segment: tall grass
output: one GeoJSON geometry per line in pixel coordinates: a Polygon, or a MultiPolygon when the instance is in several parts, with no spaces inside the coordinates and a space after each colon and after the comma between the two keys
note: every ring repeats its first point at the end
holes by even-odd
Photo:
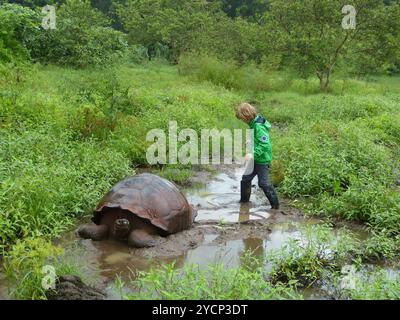
{"type": "Polygon", "coordinates": [[[250,300],[291,299],[301,299],[301,295],[297,294],[291,286],[275,285],[271,285],[265,278],[265,272],[261,266],[254,270],[250,270],[241,267],[228,269],[222,264],[210,265],[207,269],[203,270],[196,265],[186,265],[183,270],[176,270],[173,264],[165,265],[158,269],[153,269],[147,272],[141,272],[137,280],[132,284],[136,292],[131,294],[123,294],[123,298],[127,299],[136,300],[158,299],[163,300],[179,300],[183,299],[192,300],[214,300],[218,299],[231,300],[246,299],[250,300]]]}

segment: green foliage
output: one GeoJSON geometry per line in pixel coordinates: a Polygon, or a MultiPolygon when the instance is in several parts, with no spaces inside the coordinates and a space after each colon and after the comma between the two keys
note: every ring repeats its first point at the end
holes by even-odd
{"type": "Polygon", "coordinates": [[[377,270],[377,271],[367,274],[362,275],[357,283],[356,289],[349,290],[347,297],[352,299],[361,300],[398,300],[400,297],[400,280],[398,275],[392,275],[387,272],[387,270],[377,270]]]}
{"type": "Polygon", "coordinates": [[[192,171],[190,167],[188,165],[188,168],[183,168],[182,166],[178,166],[174,168],[173,166],[168,166],[156,172],[155,173],[166,179],[174,182],[181,186],[184,185],[188,184],[189,181],[192,176],[192,171]]]}
{"type": "Polygon", "coordinates": [[[389,60],[391,56],[399,50],[398,41],[394,40],[398,37],[399,24],[398,19],[398,6],[385,6],[382,1],[377,0],[359,1],[353,1],[352,5],[356,8],[356,29],[342,29],[342,7],[348,3],[342,0],[330,0],[324,1],[314,0],[310,1],[290,0],[270,0],[270,10],[265,13],[266,27],[271,30],[269,42],[271,45],[270,50],[281,53],[285,65],[289,65],[296,69],[302,76],[316,75],[320,81],[320,88],[325,91],[329,89],[331,75],[337,66],[342,63],[348,66],[352,66],[359,70],[365,70],[367,63],[376,70],[389,60]],[[350,63],[344,60],[347,54],[362,63],[350,63]]]}
{"type": "Polygon", "coordinates": [[[256,92],[282,90],[283,88],[287,86],[287,78],[274,78],[273,73],[265,71],[253,64],[249,64],[244,66],[239,67],[237,63],[233,60],[227,60],[223,61],[215,57],[200,55],[190,54],[181,56],[179,63],[179,70],[181,75],[189,75],[200,81],[208,81],[214,84],[222,86],[228,89],[236,89],[256,92]]]}
{"type": "Polygon", "coordinates": [[[282,162],[281,161],[273,160],[271,165],[271,169],[270,173],[272,182],[275,186],[278,186],[283,182],[284,178],[284,174],[285,170],[282,162]]]}
{"type": "Polygon", "coordinates": [[[261,27],[257,24],[241,19],[231,20],[220,9],[217,2],[206,2],[198,0],[193,1],[181,0],[177,1],[131,0],[125,5],[118,5],[118,16],[127,32],[130,43],[143,45],[149,49],[151,56],[156,56],[157,47],[164,46],[169,49],[162,56],[176,63],[181,54],[190,51],[205,53],[212,53],[221,58],[228,58],[243,62],[249,59],[260,60],[266,45],[261,27]]]}
{"type": "Polygon", "coordinates": [[[26,60],[30,57],[27,45],[35,36],[38,33],[39,19],[38,15],[32,10],[28,8],[13,4],[6,4],[0,4],[0,62],[4,63],[7,62],[26,60]]]}
{"type": "Polygon", "coordinates": [[[131,293],[124,291],[125,285],[119,278],[116,285],[120,290],[122,298],[134,300],[147,299],[260,299],[301,299],[303,294],[310,290],[320,289],[325,295],[338,299],[398,299],[398,275],[389,269],[371,265],[363,265],[359,263],[371,253],[371,245],[380,243],[381,248],[387,247],[390,240],[382,234],[378,236],[374,233],[372,242],[367,244],[359,238],[360,236],[344,228],[337,230],[326,224],[305,226],[282,247],[268,251],[265,257],[254,257],[251,252],[246,252],[242,257],[240,267],[228,267],[222,264],[213,264],[206,267],[192,264],[176,270],[174,264],[155,267],[146,272],[135,273],[135,280],[130,283],[131,293]],[[354,279],[355,289],[342,287],[342,281],[349,276],[354,279]],[[348,273],[349,266],[355,272],[351,274],[348,273]]]}
{"type": "Polygon", "coordinates": [[[10,294],[14,299],[30,299],[34,300],[41,299],[46,299],[46,291],[42,285],[43,278],[47,274],[42,271],[46,265],[54,267],[57,276],[62,275],[66,273],[75,275],[76,271],[70,266],[63,263],[60,259],[63,253],[63,249],[53,245],[45,240],[39,238],[33,239],[31,238],[24,241],[18,241],[8,253],[5,257],[4,267],[5,273],[11,285],[12,290],[10,294]]]}
{"type": "MultiPolygon", "coordinates": [[[[180,128],[190,127],[199,131],[203,128],[233,126],[236,122],[230,107],[240,101],[240,97],[209,85],[191,85],[183,78],[177,77],[176,71],[172,68],[149,65],[145,68],[75,71],[56,68],[48,68],[29,74],[16,68],[4,71],[0,89],[0,131],[2,138],[0,142],[0,227],[0,245],[4,248],[25,237],[48,235],[57,236],[79,217],[90,212],[111,185],[132,172],[131,167],[146,163],[147,131],[153,128],[162,128],[168,133],[168,118],[162,115],[168,114],[178,121],[180,128]],[[197,110],[193,118],[193,108],[197,110]]],[[[178,183],[185,183],[190,175],[189,167],[163,168],[161,173],[178,183]]]]}
{"type": "Polygon", "coordinates": [[[188,265],[182,270],[176,270],[173,264],[169,264],[157,269],[153,269],[148,272],[140,272],[139,277],[132,283],[137,290],[137,293],[124,295],[125,299],[137,300],[156,299],[164,300],[169,299],[179,300],[183,299],[194,300],[213,300],[218,299],[231,300],[252,299],[263,300],[278,299],[301,298],[301,295],[296,294],[290,286],[276,285],[275,287],[265,280],[265,273],[261,267],[253,270],[249,270],[241,267],[228,269],[222,264],[210,265],[206,270],[202,270],[196,265],[188,265]]]}
{"type": "MultiPolygon", "coordinates": [[[[89,212],[111,185],[131,172],[127,159],[119,152],[107,146],[98,146],[93,138],[105,138],[104,130],[108,133],[109,127],[100,128],[92,126],[90,116],[76,119],[73,127],[70,121],[78,114],[77,109],[85,114],[85,107],[75,109],[70,102],[65,104],[56,93],[51,96],[38,93],[32,86],[32,81],[38,81],[37,74],[31,76],[24,74],[18,77],[25,80],[16,81],[10,91],[7,81],[0,89],[0,117],[1,121],[0,131],[2,138],[0,142],[0,227],[0,245],[2,249],[11,245],[18,239],[33,236],[51,235],[57,236],[74,222],[75,218],[89,212]]],[[[44,87],[54,84],[51,79],[42,79],[44,87]]],[[[7,76],[12,79],[16,74],[12,73],[7,76]]]]}
{"type": "MultiPolygon", "coordinates": [[[[240,64],[255,63],[274,68],[294,68],[302,77],[318,76],[321,90],[329,90],[332,73],[339,69],[343,74],[362,75],[380,72],[395,74],[399,68],[400,3],[385,5],[379,0],[357,1],[353,4],[357,11],[357,30],[344,30],[341,25],[342,17],[341,8],[347,3],[343,0],[316,1],[282,0],[232,1],[228,3],[224,1],[155,0],[102,1],[74,0],[45,2],[57,6],[56,30],[44,30],[40,25],[42,16],[40,11],[45,1],[16,1],[24,6],[6,4],[1,7],[1,25],[0,57],[4,60],[33,58],[43,63],[56,63],[82,68],[94,65],[107,65],[112,59],[124,59],[136,63],[141,63],[149,59],[160,58],[176,63],[181,55],[191,53],[215,56],[223,60],[232,60],[240,64]],[[128,47],[127,40],[132,46],[128,47]]],[[[263,79],[250,79],[256,81],[263,79]]]]}
{"type": "MultiPolygon", "coordinates": [[[[331,246],[329,242],[332,238],[323,231],[314,231],[320,241],[314,239],[303,248],[296,242],[276,258],[274,282],[280,281],[308,286],[322,278],[329,272],[336,273],[344,261],[390,259],[398,258],[399,194],[394,184],[399,167],[399,99],[398,78],[379,77],[368,82],[359,80],[347,80],[343,91],[344,80],[335,80],[331,94],[314,94],[319,85],[316,81],[295,79],[285,73],[255,71],[271,85],[271,91],[257,90],[251,82],[244,84],[240,75],[232,81],[234,87],[226,90],[228,74],[243,75],[248,67],[210,58],[210,76],[203,78],[192,73],[190,60],[179,75],[177,68],[151,61],[144,65],[114,66],[104,69],[75,70],[51,66],[0,65],[0,241],[3,252],[21,239],[57,236],[80,217],[90,212],[110,186],[125,176],[133,173],[132,167],[146,164],[147,132],[156,127],[168,133],[168,124],[171,119],[177,120],[179,130],[190,127],[198,132],[204,128],[246,128],[234,116],[233,107],[243,100],[255,103],[259,110],[273,125],[271,135],[274,145],[275,160],[272,168],[274,183],[279,184],[280,194],[293,199],[303,199],[311,213],[364,221],[374,229],[374,237],[360,245],[355,241],[342,241],[331,246]],[[332,258],[324,255],[324,240],[338,253],[332,258]],[[229,72],[224,72],[225,64],[229,65],[229,72]]],[[[160,174],[179,183],[185,183],[191,172],[191,166],[177,166],[160,167],[160,174]]],[[[214,292],[214,296],[246,296],[247,289],[240,289],[214,292]]],[[[275,298],[276,286],[266,283],[263,288],[275,298]]],[[[202,76],[204,67],[200,65],[194,69],[202,76]]]]}
{"type": "Polygon", "coordinates": [[[21,133],[2,133],[3,138],[0,145],[2,163],[6,165],[5,170],[1,170],[1,191],[0,206],[1,210],[0,221],[1,228],[0,237],[0,247],[8,246],[18,239],[30,236],[52,235],[57,236],[74,222],[74,218],[81,216],[93,208],[104,192],[114,183],[129,173],[128,162],[118,153],[109,148],[100,148],[90,142],[74,143],[68,135],[55,133],[48,135],[49,127],[43,127],[35,130],[25,130],[21,133]]]}
{"type": "Polygon", "coordinates": [[[200,1],[161,1],[139,0],[132,0],[127,2],[127,5],[120,5],[117,10],[118,14],[129,37],[129,41],[134,44],[141,44],[147,47],[153,47],[158,44],[167,45],[170,50],[171,59],[176,59],[180,54],[183,48],[190,39],[192,32],[198,30],[203,24],[206,25],[209,20],[209,16],[206,10],[204,2],[200,1]]]}
{"type": "Polygon", "coordinates": [[[115,128],[115,120],[110,117],[107,117],[102,111],[95,107],[91,105],[84,105],[77,109],[76,108],[76,113],[72,115],[69,121],[70,123],[70,127],[76,134],[76,138],[96,138],[101,140],[106,138],[109,133],[115,128]]]}
{"type": "Polygon", "coordinates": [[[371,235],[366,240],[361,243],[360,250],[360,257],[365,261],[388,261],[395,261],[395,259],[399,257],[400,253],[400,236],[396,236],[394,237],[384,229],[380,232],[372,231],[371,235]]]}
{"type": "Polygon", "coordinates": [[[309,226],[303,229],[299,237],[292,238],[280,249],[270,251],[267,255],[267,259],[271,264],[271,270],[269,273],[269,278],[272,283],[284,283],[295,284],[299,286],[311,287],[316,281],[325,279],[332,273],[338,272],[345,263],[351,258],[350,253],[353,253],[357,247],[357,239],[350,233],[344,229],[335,235],[330,227],[325,225],[317,225],[315,226],[309,226]]]}
{"type": "Polygon", "coordinates": [[[76,67],[83,68],[93,65],[106,65],[115,56],[122,53],[127,47],[124,35],[110,26],[110,21],[99,11],[91,7],[90,1],[86,0],[67,0],[57,11],[56,29],[52,30],[42,30],[32,46],[31,51],[32,57],[44,63],[54,63],[68,65],[76,67]]]}
{"type": "Polygon", "coordinates": [[[259,19],[265,12],[268,8],[269,2],[268,0],[221,0],[223,10],[231,17],[235,17],[240,16],[247,17],[252,20],[255,19],[259,19]]]}

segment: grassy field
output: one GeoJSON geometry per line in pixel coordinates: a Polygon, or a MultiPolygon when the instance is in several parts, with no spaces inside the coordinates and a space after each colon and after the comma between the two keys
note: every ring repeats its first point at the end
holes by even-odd
{"type": "MultiPolygon", "coordinates": [[[[273,179],[281,195],[298,201],[311,214],[361,221],[370,227],[378,243],[371,249],[371,255],[398,255],[398,248],[392,244],[398,240],[400,226],[400,193],[394,182],[400,178],[400,78],[378,77],[366,80],[336,79],[329,94],[318,93],[318,83],[313,79],[299,79],[286,72],[265,72],[253,66],[239,68],[219,61],[203,59],[194,63],[184,59],[177,68],[156,62],[140,66],[134,65],[113,66],[107,69],[82,71],[51,66],[0,67],[0,248],[13,264],[21,253],[25,243],[39,237],[49,240],[58,236],[80,218],[91,211],[105,191],[124,176],[134,173],[137,166],[146,165],[146,132],[153,128],[167,129],[169,120],[177,120],[179,128],[246,128],[234,116],[234,106],[243,101],[254,103],[273,125],[272,136],[274,147],[273,179]]],[[[184,166],[176,181],[182,183],[190,176],[190,166],[184,166]]],[[[170,178],[168,169],[160,171],[170,178]]]]}

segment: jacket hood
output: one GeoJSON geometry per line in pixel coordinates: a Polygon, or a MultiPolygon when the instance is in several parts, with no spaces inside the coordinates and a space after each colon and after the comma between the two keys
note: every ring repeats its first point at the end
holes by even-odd
{"type": "Polygon", "coordinates": [[[266,126],[268,129],[271,128],[271,124],[262,116],[261,115],[257,115],[249,124],[250,128],[252,128],[252,130],[255,126],[257,122],[258,123],[266,126]]]}

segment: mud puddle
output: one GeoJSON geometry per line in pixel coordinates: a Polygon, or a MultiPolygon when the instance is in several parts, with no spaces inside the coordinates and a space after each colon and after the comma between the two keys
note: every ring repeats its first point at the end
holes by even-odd
{"type": "Polygon", "coordinates": [[[241,206],[237,203],[240,198],[240,192],[239,187],[242,174],[241,169],[236,169],[232,172],[222,173],[218,175],[211,181],[198,188],[189,190],[186,193],[189,202],[198,209],[198,215],[195,221],[205,221],[210,220],[226,222],[244,222],[250,220],[258,220],[267,219],[271,216],[268,211],[270,208],[264,195],[257,191],[257,183],[253,184],[252,190],[251,203],[241,206]]]}

